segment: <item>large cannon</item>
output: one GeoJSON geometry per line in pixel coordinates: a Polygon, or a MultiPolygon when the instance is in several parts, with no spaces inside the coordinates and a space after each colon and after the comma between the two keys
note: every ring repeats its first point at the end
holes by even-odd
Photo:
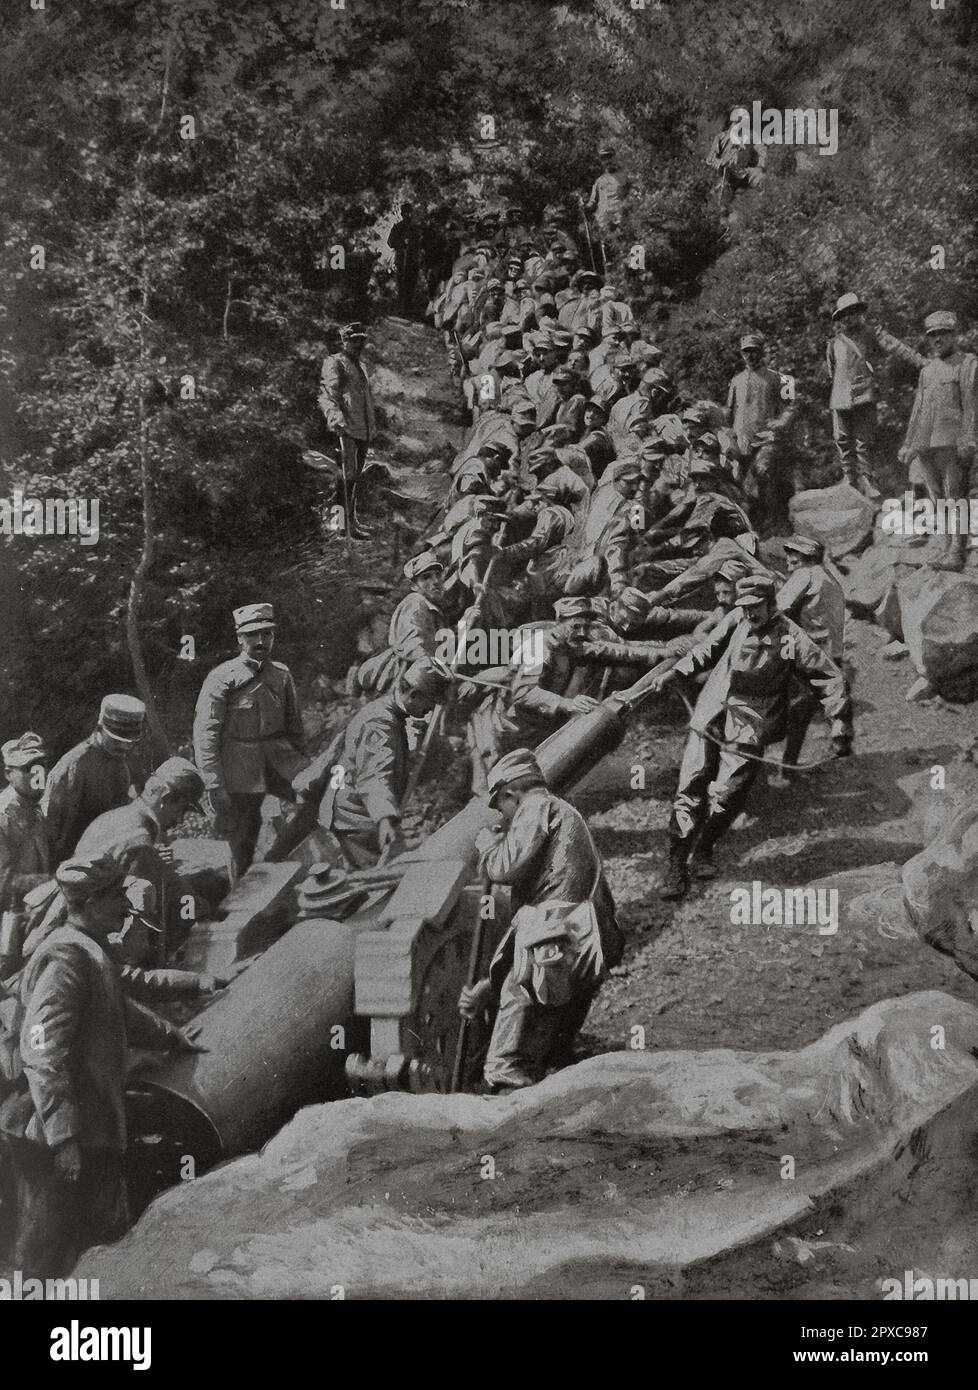
{"type": "MultiPolygon", "coordinates": [[[[496,817],[484,796],[475,798],[421,845],[374,874],[362,876],[368,900],[346,919],[302,917],[269,946],[199,1017],[204,1054],[181,1054],[147,1075],[131,1099],[135,1144],[142,1158],[144,1196],[220,1160],[258,1149],[301,1107],[368,1089],[449,1089],[459,1032],[458,995],[465,981],[476,922],[491,917],[484,947],[488,956],[508,922],[507,894],[496,891],[489,904],[486,886],[477,881],[476,835],[496,817]]],[[[644,694],[648,676],[631,689],[609,697],[593,712],[573,718],[538,747],[537,755],[551,789],[568,791],[620,742],[625,729],[624,711],[644,694]]],[[[479,1065],[478,1046],[471,1050],[467,1082],[479,1065]]]]}

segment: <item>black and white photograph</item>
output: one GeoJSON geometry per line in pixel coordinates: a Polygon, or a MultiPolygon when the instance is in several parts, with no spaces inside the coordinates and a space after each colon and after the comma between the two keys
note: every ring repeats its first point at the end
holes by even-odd
{"type": "Polygon", "coordinates": [[[935,1363],[941,1339],[914,1305],[978,1300],[978,4],[945,0],[3,0],[0,50],[0,1302],[42,1304],[53,1329],[35,1348],[40,1363],[174,1360],[186,1304],[233,1305],[242,1330],[288,1302],[655,1302],[655,1337],[720,1355],[722,1303],[783,1325],[784,1346],[750,1365],[935,1363]]]}

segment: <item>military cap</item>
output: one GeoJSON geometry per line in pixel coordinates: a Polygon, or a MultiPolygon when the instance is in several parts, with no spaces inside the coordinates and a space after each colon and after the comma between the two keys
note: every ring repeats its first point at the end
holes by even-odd
{"type": "Polygon", "coordinates": [[[530,288],[529,282],[522,276],[515,281],[515,288],[519,290],[526,290],[530,288]]]}
{"type": "Polygon", "coordinates": [[[556,368],[552,374],[552,380],[556,383],[575,383],[579,381],[579,374],[565,364],[556,368]]]}
{"type": "Polygon", "coordinates": [[[562,240],[555,240],[551,242],[549,249],[553,252],[563,253],[566,248],[566,243],[562,240]]]}
{"type": "Polygon", "coordinates": [[[704,403],[697,402],[683,409],[680,417],[683,422],[697,424],[704,424],[709,423],[710,416],[708,409],[704,403]]]}
{"type": "Polygon", "coordinates": [[[487,789],[490,804],[494,804],[498,794],[511,784],[526,779],[531,779],[541,785],[545,785],[545,778],[541,768],[533,752],[525,748],[518,748],[500,758],[488,772],[487,781],[487,789]]]}
{"type": "Polygon", "coordinates": [[[492,277],[487,280],[486,289],[487,291],[503,289],[503,282],[496,277],[492,277]]]}
{"type": "Polygon", "coordinates": [[[552,332],[552,338],[554,346],[558,348],[571,347],[573,343],[573,333],[567,330],[557,329],[552,332]]]}
{"type": "Polygon", "coordinates": [[[658,367],[651,367],[644,372],[641,379],[643,384],[648,384],[665,390],[669,390],[673,384],[668,374],[662,369],[658,367]]]}
{"type": "Polygon", "coordinates": [[[540,296],[546,295],[551,293],[553,289],[553,280],[549,274],[543,274],[533,280],[531,288],[540,296]]]}
{"type": "Polygon", "coordinates": [[[5,742],[0,750],[5,768],[16,768],[27,767],[45,760],[47,756],[46,750],[41,736],[33,732],[26,732],[20,736],[5,742]]]}
{"type": "Polygon", "coordinates": [[[203,777],[195,765],[186,758],[174,756],[167,759],[149,775],[145,789],[152,790],[154,786],[176,794],[191,804],[197,803],[204,792],[203,777]]]}
{"type": "Polygon", "coordinates": [[[533,449],[529,454],[526,461],[531,473],[544,464],[549,464],[553,462],[556,456],[556,446],[550,443],[533,449]]]}
{"type": "Polygon", "coordinates": [[[662,460],[671,457],[672,451],[660,438],[651,438],[642,442],[639,452],[639,457],[645,461],[662,460]]]}
{"type": "Polygon", "coordinates": [[[254,603],[241,606],[233,610],[233,615],[236,631],[240,633],[252,632],[263,628],[275,626],[273,605],[266,603],[254,603]]]}
{"type": "Polygon", "coordinates": [[[526,360],[527,354],[522,351],[517,351],[510,349],[504,349],[497,356],[493,365],[498,370],[508,368],[521,363],[526,360]]]}
{"type": "MultiPolygon", "coordinates": [[[[566,486],[556,476],[546,476],[536,484],[536,491],[540,499],[549,501],[564,496],[566,492],[566,486]]],[[[552,454],[548,458],[553,458],[552,454]]]]}
{"type": "Polygon", "coordinates": [[[469,270],[467,278],[471,281],[483,280],[487,279],[486,271],[478,266],[474,266],[469,270]]]}
{"type": "Polygon", "coordinates": [[[81,905],[92,897],[110,890],[125,883],[126,875],[124,867],[112,857],[107,855],[94,859],[72,859],[62,862],[55,872],[55,878],[63,896],[69,904],[81,905]]]}
{"type": "Polygon", "coordinates": [[[834,319],[851,310],[865,310],[867,307],[866,303],[855,293],[849,292],[840,297],[837,301],[835,309],[832,314],[832,318],[834,319]]]}
{"type": "Polygon", "coordinates": [[[450,683],[442,673],[428,660],[422,659],[412,663],[400,677],[400,683],[403,690],[417,691],[440,700],[446,693],[450,683]]]}
{"type": "Polygon", "coordinates": [[[585,403],[585,414],[589,411],[595,411],[599,413],[605,421],[607,420],[609,412],[608,407],[600,401],[594,398],[589,398],[585,403]]]}
{"type": "MultiPolygon", "coordinates": [[[[657,365],[663,359],[663,351],[655,345],[645,342],[634,342],[629,350],[630,355],[637,363],[657,365]]],[[[636,324],[627,324],[622,326],[622,331],[626,336],[633,331],[639,331],[636,324]]]]}
{"type": "Polygon", "coordinates": [[[698,477],[702,478],[715,476],[718,467],[713,460],[700,456],[694,456],[689,464],[687,472],[688,478],[698,477]]]}
{"type": "Polygon", "coordinates": [[[582,287],[586,283],[601,284],[601,278],[595,271],[582,268],[574,274],[570,283],[576,288],[582,287]]]}
{"type": "Polygon", "coordinates": [[[554,336],[551,331],[544,329],[539,329],[530,333],[528,336],[531,346],[538,350],[546,350],[554,347],[554,336]]]}
{"type": "Polygon", "coordinates": [[[365,325],[359,321],[353,321],[340,328],[340,336],[342,340],[363,339],[367,338],[367,331],[365,325]]]}
{"type": "Polygon", "coordinates": [[[765,341],[762,335],[755,333],[750,333],[742,336],[740,340],[740,346],[741,350],[754,349],[762,350],[765,345],[765,341]]]}
{"type": "Polygon", "coordinates": [[[428,572],[442,571],[444,567],[432,550],[427,550],[409,559],[403,566],[403,575],[412,582],[428,572]]]}
{"type": "Polygon", "coordinates": [[[629,459],[617,462],[613,465],[612,476],[614,481],[640,480],[642,476],[641,469],[637,461],[629,459]]]}
{"type": "Polygon", "coordinates": [[[498,458],[505,464],[512,458],[512,449],[507,445],[499,441],[489,441],[481,446],[478,450],[478,455],[484,457],[486,456],[498,458]]]}
{"type": "Polygon", "coordinates": [[[558,447],[561,443],[570,442],[573,438],[573,430],[570,425],[562,422],[556,422],[541,430],[541,437],[548,445],[552,444],[558,447]]]}
{"type": "Polygon", "coordinates": [[[744,576],[754,572],[747,562],[734,558],[730,558],[721,565],[716,574],[716,578],[721,578],[729,582],[735,583],[744,576]]]}
{"type": "Polygon", "coordinates": [[[756,605],[773,599],[775,595],[775,584],[773,579],[767,575],[753,573],[737,579],[735,592],[737,604],[741,606],[756,605]]]}
{"type": "Polygon", "coordinates": [[[590,616],[595,612],[593,600],[589,596],[583,595],[563,596],[555,601],[554,608],[555,617],[559,621],[586,616],[590,616]]]}
{"type": "Polygon", "coordinates": [[[605,364],[615,369],[639,372],[642,364],[631,356],[629,352],[623,350],[608,354],[605,360],[605,364]]]}
{"type": "Polygon", "coordinates": [[[600,157],[605,158],[614,156],[615,152],[614,148],[609,146],[602,146],[598,152],[600,157]]]}
{"type": "Polygon", "coordinates": [[[525,419],[532,420],[535,424],[537,412],[537,407],[529,398],[517,400],[510,408],[510,415],[514,420],[519,419],[525,419]]]}
{"type": "Polygon", "coordinates": [[[501,515],[507,511],[506,498],[483,494],[475,497],[475,515],[480,517],[492,514],[501,515]]]}
{"type": "Polygon", "coordinates": [[[620,606],[631,612],[645,614],[649,607],[648,595],[634,586],[626,586],[617,596],[616,601],[620,606]]]}
{"type": "Polygon", "coordinates": [[[824,558],[824,546],[822,542],[814,538],[800,535],[795,535],[783,542],[783,550],[791,551],[818,563],[824,558]]]}
{"type": "Polygon", "coordinates": [[[122,694],[111,694],[104,697],[101,703],[99,715],[99,726],[103,731],[119,741],[134,744],[139,741],[142,734],[145,716],[145,704],[137,698],[122,694]]]}
{"type": "Polygon", "coordinates": [[[701,435],[694,445],[696,455],[718,459],[721,453],[720,442],[716,435],[710,431],[701,435]]]}
{"type": "Polygon", "coordinates": [[[959,326],[957,317],[953,311],[941,310],[928,315],[925,319],[924,324],[925,334],[946,331],[957,331],[959,326]]]}

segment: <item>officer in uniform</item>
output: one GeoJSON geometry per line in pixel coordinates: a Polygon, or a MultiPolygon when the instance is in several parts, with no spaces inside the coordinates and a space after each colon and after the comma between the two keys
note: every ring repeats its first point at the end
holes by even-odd
{"type": "Polygon", "coordinates": [[[228,838],[235,873],[241,876],[252,862],[261,826],[261,800],[268,794],[292,799],[291,780],[306,763],[304,730],[294,682],[287,665],[270,660],[275,634],[273,607],[266,603],[252,603],[233,610],[240,654],[211,671],[204,681],[196,708],[193,737],[196,763],[203,775],[215,821],[215,833],[228,838]]]}
{"type": "Polygon", "coordinates": [[[323,364],[318,401],[328,429],[338,437],[345,485],[344,504],[348,512],[346,518],[347,534],[361,540],[366,534],[358,524],[356,513],[357,489],[366,461],[368,447],[376,429],[375,410],[370,382],[360,359],[367,336],[363,323],[353,321],[340,330],[341,350],[326,357],[323,364]]]}
{"type": "Polygon", "coordinates": [[[417,661],[402,674],[392,690],[363,706],[327,748],[294,780],[298,809],[268,858],[282,858],[318,823],[336,839],[346,864],[353,868],[365,867],[402,848],[401,810],[409,778],[408,720],[426,717],[445,697],[449,683],[426,661],[417,661]]]}
{"type": "Polygon", "coordinates": [[[465,1017],[473,1018],[495,1002],[497,1009],[484,1070],[487,1087],[495,1093],[524,1088],[542,1079],[548,1069],[569,1063],[574,1041],[605,975],[622,958],[623,942],[600,857],[584,819],[574,807],[548,790],[542,770],[531,751],[520,747],[495,763],[488,776],[489,804],[500,812],[501,824],[482,830],[476,840],[482,870],[491,883],[509,887],[513,921],[492,959],[488,977],[462,990],[458,1007],[465,1017]]]}
{"type": "Polygon", "coordinates": [[[670,822],[670,871],[659,894],[665,899],[680,898],[687,890],[690,867],[697,878],[714,878],[713,847],[743,806],[760,765],[752,759],[783,736],[792,677],[811,687],[832,725],[833,755],[846,757],[851,751],[852,730],[849,690],[844,674],[801,628],[776,609],[774,580],[764,575],[748,575],[736,582],[737,607],[670,670],[654,678],[648,689],[655,694],[676,679],[711,672],[693,710],[670,822]]]}
{"type": "MultiPolygon", "coordinates": [[[[978,442],[978,359],[973,353],[961,351],[958,342],[958,322],[955,313],[942,309],[925,318],[925,330],[934,355],[922,365],[906,437],[899,455],[901,463],[919,459],[924,485],[931,499],[967,499],[969,495],[969,475],[978,442]]],[[[947,536],[935,537],[933,568],[960,570],[965,560],[967,532],[962,530],[947,536]]],[[[972,550],[968,566],[978,563],[978,551],[972,550]]]]}
{"type": "Polygon", "coordinates": [[[112,808],[125,805],[132,793],[132,777],[130,761],[142,738],[146,705],[140,700],[124,694],[110,694],[102,700],[96,729],[83,741],[64,754],[49,774],[42,804],[53,865],[57,865],[72,855],[83,831],[96,817],[112,808]]]}
{"type": "Polygon", "coordinates": [[[15,969],[22,942],[24,896],[50,877],[50,855],[43,815],[40,808],[44,787],[46,752],[40,736],[31,731],[2,745],[2,757],[7,785],[0,797],[0,946],[0,970],[15,969]]]}
{"type": "Polygon", "coordinates": [[[880,495],[873,476],[873,452],[875,440],[878,394],[872,357],[878,342],[878,336],[867,327],[865,320],[867,305],[855,294],[850,292],[840,297],[832,316],[836,332],[826,347],[826,362],[832,385],[829,404],[833,414],[833,431],[844,479],[855,484],[868,499],[876,500],[880,495]]]}

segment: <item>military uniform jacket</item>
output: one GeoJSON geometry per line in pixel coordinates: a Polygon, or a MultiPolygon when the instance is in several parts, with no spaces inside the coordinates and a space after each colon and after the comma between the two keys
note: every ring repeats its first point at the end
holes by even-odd
{"type": "Polygon", "coordinates": [[[936,357],[928,360],[921,370],[916,394],[906,434],[905,448],[915,451],[935,448],[964,446],[974,449],[978,440],[976,433],[976,412],[978,408],[978,388],[975,383],[978,360],[974,354],[956,351],[945,358],[936,357]]]}
{"type": "Polygon", "coordinates": [[[0,795],[0,911],[21,911],[23,894],[47,877],[51,866],[44,820],[40,807],[19,796],[15,789],[8,785],[0,795]]]}
{"type": "Polygon", "coordinates": [[[777,595],[777,607],[800,626],[836,663],[842,659],[844,648],[845,620],[845,595],[840,582],[821,565],[802,566],[789,576],[777,595]]]}
{"type": "Polygon", "coordinates": [[[722,716],[725,741],[761,748],[783,737],[789,684],[794,676],[812,689],[831,723],[832,737],[851,734],[851,711],[848,687],[840,670],[801,628],[778,612],[761,633],[752,633],[742,609],[736,606],[708,635],[674,666],[674,673],[686,677],[711,672],[695,706],[690,728],[703,729],[722,716]]]}
{"type": "Polygon", "coordinates": [[[269,782],[269,772],[289,780],[305,765],[304,735],[294,682],[287,666],[267,659],[262,666],[240,655],[215,668],[206,676],[196,707],[193,737],[196,763],[209,789],[222,788],[230,793],[264,793],[275,788],[269,782]]]}
{"type": "Polygon", "coordinates": [[[325,358],[322,369],[319,397],[319,404],[329,429],[367,443],[375,433],[375,413],[371,387],[365,370],[360,362],[342,351],[325,358]]]}
{"type": "Polygon", "coordinates": [[[84,1147],[122,1152],[126,1149],[125,1094],[129,1044],[159,1049],[170,1047],[178,1030],[125,995],[118,970],[100,944],[72,926],[64,924],[45,937],[21,972],[20,987],[23,1016],[20,1047],[28,1090],[8,1097],[0,1112],[0,1126],[6,1134],[52,1148],[72,1139],[84,1147]]]}
{"type": "Polygon", "coordinates": [[[408,781],[409,761],[405,712],[397,702],[394,693],[389,693],[364,706],[352,719],[338,739],[293,783],[302,800],[311,795],[319,796],[319,821],[325,829],[337,832],[364,832],[383,819],[397,818],[408,781]]]}
{"type": "Polygon", "coordinates": [[[774,417],[778,414],[781,403],[781,379],[778,373],[767,367],[756,369],[746,368],[731,379],[727,399],[727,409],[730,413],[732,427],[740,450],[747,452],[752,448],[756,434],[774,417]]]}
{"type": "Polygon", "coordinates": [[[445,625],[445,619],[439,607],[417,591],[412,591],[403,598],[391,618],[388,637],[389,645],[401,662],[406,665],[435,653],[438,633],[445,625]]]}
{"type": "Polygon", "coordinates": [[[827,343],[826,360],[832,383],[829,405],[832,410],[847,410],[876,402],[878,395],[873,366],[868,354],[877,346],[876,335],[865,329],[852,334],[840,333],[827,343]]]}
{"type": "Polygon", "coordinates": [[[58,865],[71,856],[84,830],[97,816],[115,807],[122,806],[129,800],[132,781],[130,769],[124,756],[114,755],[102,747],[96,732],[67,752],[55,765],[49,774],[42,803],[53,865],[58,865]]]}
{"type": "MultiPolygon", "coordinates": [[[[593,900],[598,922],[605,965],[613,966],[621,959],[623,940],[615,918],[615,908],[594,843],[583,817],[574,807],[545,788],[531,790],[523,798],[505,835],[482,856],[481,867],[492,883],[510,886],[513,914],[525,905],[536,906],[555,900],[574,904],[593,900]]],[[[512,961],[511,927],[494,956],[490,974],[497,991],[512,961]]]]}

